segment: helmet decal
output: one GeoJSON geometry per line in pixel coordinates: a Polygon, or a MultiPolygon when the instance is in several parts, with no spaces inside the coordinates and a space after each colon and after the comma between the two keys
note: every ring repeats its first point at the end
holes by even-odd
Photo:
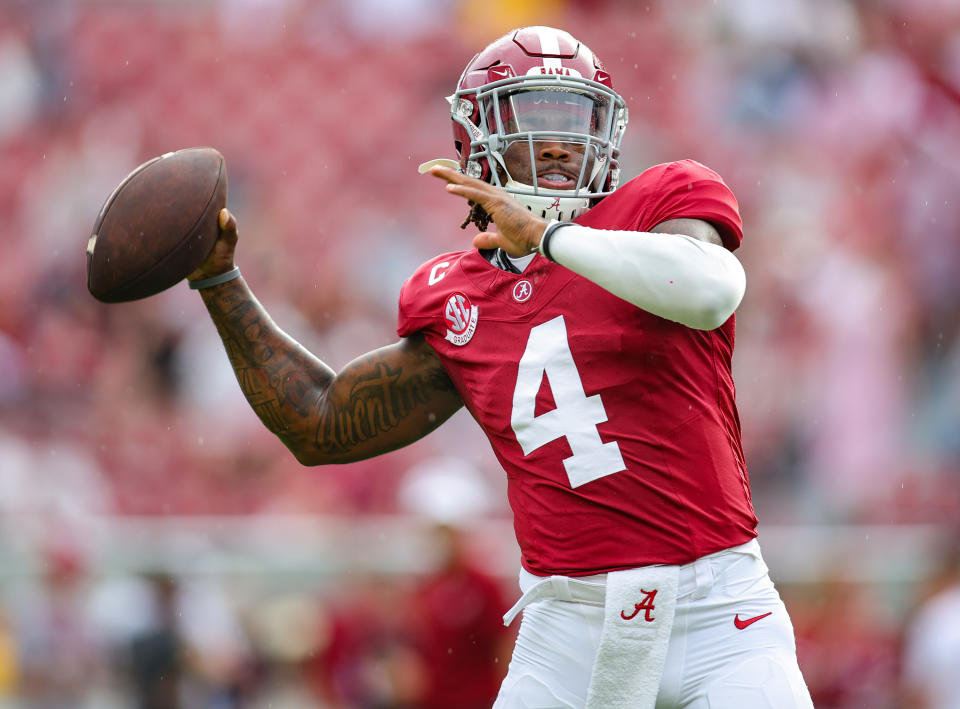
{"type": "Polygon", "coordinates": [[[542,26],[535,26],[516,30],[513,34],[513,42],[529,55],[539,57],[546,61],[556,61],[555,66],[559,66],[559,61],[564,58],[571,59],[576,57],[580,48],[580,43],[567,32],[552,27],[542,26]]]}
{"type": "Polygon", "coordinates": [[[538,67],[531,67],[527,72],[528,75],[553,75],[574,76],[580,78],[582,78],[580,73],[574,68],[560,66],[556,67],[547,66],[545,62],[544,66],[538,67]]]}
{"type": "MultiPolygon", "coordinates": [[[[565,57],[569,59],[573,57],[576,53],[564,52],[560,48],[561,31],[554,28],[541,26],[530,28],[539,43],[539,51],[534,52],[542,58],[542,66],[531,66],[527,71],[526,75],[558,75],[582,77],[579,71],[575,68],[563,65],[562,59],[565,57]]],[[[518,41],[521,47],[525,46],[518,41]]]]}

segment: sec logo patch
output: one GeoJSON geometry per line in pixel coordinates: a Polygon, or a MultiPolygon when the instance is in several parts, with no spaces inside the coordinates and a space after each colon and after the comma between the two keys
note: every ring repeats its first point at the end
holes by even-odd
{"type": "Polygon", "coordinates": [[[444,317],[447,324],[447,331],[445,339],[458,346],[466,345],[472,337],[476,328],[478,316],[478,307],[472,304],[467,296],[461,293],[454,293],[447,298],[444,307],[444,317]]]}

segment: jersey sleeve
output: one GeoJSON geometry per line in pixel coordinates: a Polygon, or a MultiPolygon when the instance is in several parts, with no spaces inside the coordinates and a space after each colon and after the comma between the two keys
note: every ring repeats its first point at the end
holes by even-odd
{"type": "Polygon", "coordinates": [[[399,294],[397,334],[401,337],[407,337],[423,330],[436,319],[436,314],[442,305],[442,294],[446,291],[432,288],[446,277],[448,271],[456,266],[458,259],[462,252],[441,254],[420,266],[403,285],[399,294]]]}
{"type": "Polygon", "coordinates": [[[417,317],[416,310],[412,306],[415,301],[411,294],[415,287],[411,285],[412,276],[403,285],[400,292],[398,308],[398,319],[397,332],[400,337],[408,337],[422,329],[422,323],[418,324],[419,318],[417,317]]]}
{"type": "Polygon", "coordinates": [[[650,168],[662,172],[646,207],[645,220],[652,228],[658,224],[671,219],[686,218],[701,219],[710,223],[718,230],[725,246],[732,251],[739,247],[743,237],[742,224],[737,201],[730,189],[716,172],[693,160],[682,160],[650,168]]]}

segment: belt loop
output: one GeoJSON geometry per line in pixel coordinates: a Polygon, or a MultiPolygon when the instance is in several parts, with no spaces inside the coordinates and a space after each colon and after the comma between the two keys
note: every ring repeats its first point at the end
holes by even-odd
{"type": "Polygon", "coordinates": [[[712,588],[714,580],[713,568],[709,558],[704,557],[696,560],[694,563],[695,579],[695,589],[691,597],[698,600],[706,597],[712,588]]]}
{"type": "Polygon", "coordinates": [[[550,582],[553,589],[554,598],[564,601],[574,601],[570,588],[569,579],[564,576],[550,576],[550,582]]]}

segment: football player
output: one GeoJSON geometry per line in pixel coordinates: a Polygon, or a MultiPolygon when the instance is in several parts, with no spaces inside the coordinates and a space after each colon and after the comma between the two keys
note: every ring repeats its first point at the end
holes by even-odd
{"type": "Polygon", "coordinates": [[[745,274],[733,252],[743,239],[737,201],[719,175],[691,159],[654,166],[620,186],[619,147],[629,116],[600,59],[570,34],[552,28],[530,27],[509,32],[470,60],[449,100],[458,160],[436,160],[421,167],[469,205],[468,221],[480,225],[472,249],[439,255],[419,268],[401,289],[397,342],[361,356],[336,373],[282,332],[270,319],[234,266],[237,221],[224,209],[220,237],[209,259],[191,277],[218,328],[241,387],[262,421],[307,465],[355,461],[407,445],[433,430],[464,405],[478,421],[504,469],[522,557],[521,597],[504,621],[524,610],[514,653],[495,707],[786,709],[812,707],[796,658],[792,625],[760,553],[731,374],[736,309],[745,291],[745,274]]]}

